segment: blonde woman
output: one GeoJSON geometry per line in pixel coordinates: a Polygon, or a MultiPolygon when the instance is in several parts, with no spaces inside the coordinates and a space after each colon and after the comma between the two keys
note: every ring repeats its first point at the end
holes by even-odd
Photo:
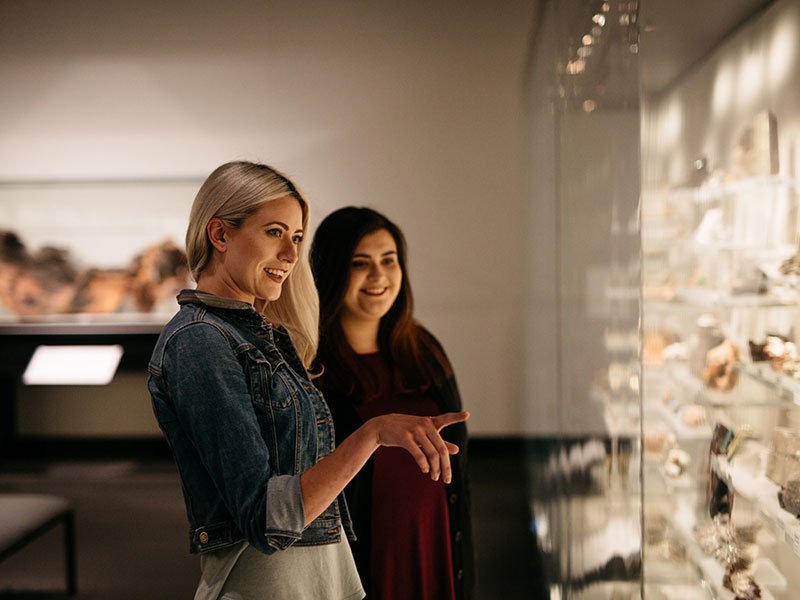
{"type": "Polygon", "coordinates": [[[201,554],[201,579],[194,598],[346,600],[365,597],[347,540],[353,537],[350,518],[341,492],[379,446],[403,447],[432,479],[451,480],[450,458],[459,448],[441,438],[440,429],[468,418],[467,413],[448,413],[433,418],[394,414],[373,418],[336,446],[330,411],[307,373],[317,348],[317,296],[304,250],[310,205],[290,179],[267,165],[239,161],[220,166],[206,179],[193,204],[187,234],[187,257],[197,288],[179,293],[180,310],[164,328],[150,360],[148,385],[155,414],[169,443],[181,477],[190,531],[190,551],[201,554]]]}

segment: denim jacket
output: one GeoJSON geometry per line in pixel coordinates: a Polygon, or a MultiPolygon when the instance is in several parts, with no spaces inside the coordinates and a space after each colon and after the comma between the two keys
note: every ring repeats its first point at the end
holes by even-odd
{"type": "Polygon", "coordinates": [[[156,418],[171,448],[180,475],[190,529],[190,552],[215,550],[246,539],[252,546],[267,554],[292,545],[316,545],[338,542],[342,524],[348,538],[355,539],[343,494],[306,528],[299,475],[333,451],[335,442],[332,417],[323,397],[311,383],[286,330],[264,322],[261,314],[247,303],[193,290],[183,290],[177,298],[181,308],[163,330],[157,342],[149,364],[148,385],[156,418]]]}

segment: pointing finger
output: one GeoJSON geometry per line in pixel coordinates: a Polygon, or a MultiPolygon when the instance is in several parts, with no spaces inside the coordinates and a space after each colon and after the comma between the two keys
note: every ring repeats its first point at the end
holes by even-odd
{"type": "Polygon", "coordinates": [[[459,412],[454,412],[446,413],[432,417],[433,425],[439,430],[453,424],[466,421],[470,415],[468,411],[463,411],[459,412]]]}

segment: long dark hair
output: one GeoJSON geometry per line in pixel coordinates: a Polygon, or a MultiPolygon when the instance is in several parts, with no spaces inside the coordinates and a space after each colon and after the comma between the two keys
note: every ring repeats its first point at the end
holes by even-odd
{"type": "Polygon", "coordinates": [[[395,387],[402,391],[423,391],[432,386],[439,386],[453,371],[437,341],[413,319],[413,296],[406,266],[407,246],[403,232],[385,216],[370,208],[349,206],[335,211],[326,217],[316,230],[310,253],[311,266],[320,301],[320,339],[317,357],[325,388],[339,394],[351,396],[358,401],[366,401],[376,392],[374,376],[364,369],[346,338],[341,325],[340,317],[349,280],[352,257],[357,245],[365,236],[380,230],[386,230],[391,234],[397,247],[397,258],[403,276],[400,291],[388,313],[381,319],[378,336],[378,348],[391,366],[395,387]]]}

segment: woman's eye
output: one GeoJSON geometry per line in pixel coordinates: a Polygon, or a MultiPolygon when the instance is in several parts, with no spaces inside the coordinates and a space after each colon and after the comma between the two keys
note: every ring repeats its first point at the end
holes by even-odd
{"type": "Polygon", "coordinates": [[[281,229],[275,228],[271,229],[270,229],[266,232],[268,236],[277,237],[281,237],[282,233],[283,233],[281,229]]]}
{"type": "Polygon", "coordinates": [[[393,257],[388,257],[383,259],[382,264],[389,266],[394,265],[396,261],[393,257]]]}
{"type": "Polygon", "coordinates": [[[365,261],[354,261],[350,264],[352,268],[357,269],[364,268],[368,266],[368,263],[365,261]]]}
{"type": "Polygon", "coordinates": [[[299,245],[303,240],[303,236],[301,235],[297,235],[292,238],[293,242],[294,243],[299,245]]]}

